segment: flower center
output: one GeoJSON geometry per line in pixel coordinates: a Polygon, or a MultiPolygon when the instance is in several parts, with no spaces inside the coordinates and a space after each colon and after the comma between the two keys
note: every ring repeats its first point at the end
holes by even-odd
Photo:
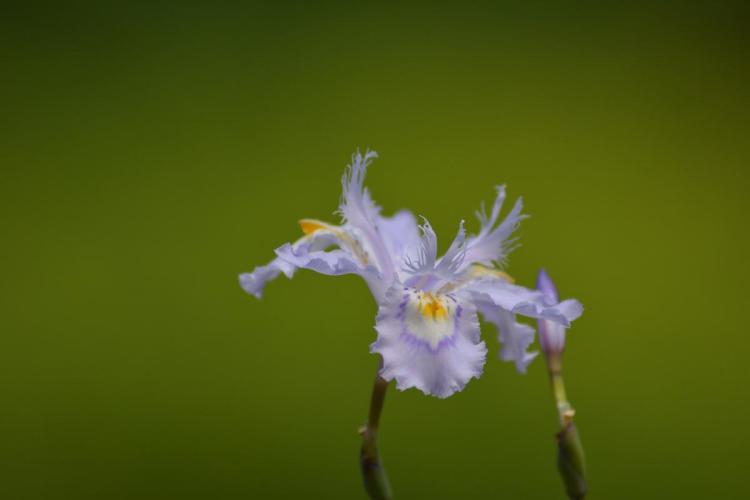
{"type": "Polygon", "coordinates": [[[413,288],[406,288],[400,305],[401,309],[400,317],[404,329],[404,333],[419,344],[427,345],[432,350],[438,349],[441,344],[452,337],[455,330],[455,319],[461,314],[461,309],[452,295],[427,292],[413,288]]]}
{"type": "Polygon", "coordinates": [[[436,296],[429,292],[424,292],[418,299],[417,308],[422,314],[426,320],[431,318],[434,321],[441,320],[445,320],[447,316],[447,311],[443,296],[436,296]]]}

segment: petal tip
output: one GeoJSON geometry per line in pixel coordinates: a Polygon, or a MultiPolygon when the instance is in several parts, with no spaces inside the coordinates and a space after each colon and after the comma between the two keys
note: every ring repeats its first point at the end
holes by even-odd
{"type": "Polygon", "coordinates": [[[238,275],[238,280],[241,287],[245,292],[253,296],[257,299],[262,299],[262,291],[264,283],[259,283],[259,280],[257,280],[253,273],[242,273],[238,275]]]}
{"type": "Polygon", "coordinates": [[[546,299],[552,302],[558,302],[558,295],[556,287],[554,283],[549,275],[544,268],[541,268],[538,274],[537,281],[537,289],[543,293],[546,299]]]}

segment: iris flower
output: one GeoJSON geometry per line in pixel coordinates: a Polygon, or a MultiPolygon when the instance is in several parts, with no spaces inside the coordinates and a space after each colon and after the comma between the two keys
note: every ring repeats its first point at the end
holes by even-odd
{"type": "Polygon", "coordinates": [[[504,186],[499,186],[490,214],[482,208],[477,214],[481,226],[477,234],[467,235],[462,221],[448,250],[439,258],[437,252],[437,236],[426,219],[419,225],[414,215],[405,209],[390,217],[383,216],[364,184],[365,174],[376,153],[369,151],[364,154],[355,153],[342,178],[343,192],[338,211],[342,218],[340,225],[309,219],[299,221],[304,236],[292,243],[287,243],[276,249],[276,259],[239,276],[244,291],[260,299],[265,284],[283,273],[290,279],[297,269],[308,269],[326,275],[357,274],[365,280],[379,308],[375,322],[376,338],[369,350],[383,357],[379,374],[386,381],[395,380],[398,389],[416,388],[429,395],[444,398],[462,390],[469,381],[482,373],[487,351],[485,343],[480,337],[479,314],[496,327],[502,347],[499,358],[514,362],[518,371],[522,373],[538,353],[527,351],[534,338],[534,328],[516,321],[516,315],[545,320],[566,327],[583,312],[577,300],[551,301],[541,292],[516,285],[501,269],[516,241],[511,235],[524,217],[520,197],[502,221],[500,214],[506,195],[504,186]]]}

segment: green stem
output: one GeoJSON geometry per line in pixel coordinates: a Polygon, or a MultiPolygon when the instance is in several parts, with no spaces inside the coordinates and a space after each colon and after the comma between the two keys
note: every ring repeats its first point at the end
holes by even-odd
{"type": "Polygon", "coordinates": [[[378,375],[375,379],[371,399],[368,421],[368,428],[374,431],[377,431],[384,403],[386,393],[388,385],[387,381],[378,375]]]}
{"type": "Polygon", "coordinates": [[[563,428],[571,421],[574,414],[574,411],[567,398],[564,381],[559,366],[554,366],[551,362],[549,371],[550,381],[554,397],[556,402],[561,428],[563,428]]]}
{"type": "Polygon", "coordinates": [[[365,488],[371,500],[392,500],[392,494],[387,476],[381,462],[377,446],[377,434],[388,382],[378,375],[376,375],[373,388],[368,419],[367,423],[360,431],[363,441],[360,454],[360,464],[365,488]]]}
{"type": "Polygon", "coordinates": [[[552,390],[556,403],[561,429],[557,435],[558,447],[558,468],[566,488],[566,492],[572,500],[584,500],[588,490],[585,474],[585,462],[583,449],[577,429],[573,421],[575,412],[567,398],[564,381],[562,375],[561,358],[559,354],[547,358],[549,376],[552,390]]]}

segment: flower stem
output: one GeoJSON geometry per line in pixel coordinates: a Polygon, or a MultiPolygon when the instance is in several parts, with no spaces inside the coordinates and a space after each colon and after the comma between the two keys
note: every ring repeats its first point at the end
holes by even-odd
{"type": "Polygon", "coordinates": [[[564,381],[559,367],[559,363],[550,362],[548,365],[549,369],[550,382],[552,389],[553,395],[555,399],[561,427],[565,427],[571,421],[574,414],[575,413],[567,398],[564,381]]]}
{"type": "Polygon", "coordinates": [[[387,476],[381,462],[377,446],[377,434],[388,382],[376,374],[372,393],[368,421],[359,431],[363,439],[360,454],[360,464],[365,488],[371,500],[392,500],[392,494],[387,476]]]}
{"type": "Polygon", "coordinates": [[[561,359],[559,355],[548,357],[548,370],[553,394],[556,402],[561,431],[557,434],[558,448],[558,468],[565,485],[567,495],[573,500],[584,500],[588,490],[585,474],[585,464],[583,447],[576,427],[573,421],[575,412],[567,399],[561,367],[561,359]]]}

